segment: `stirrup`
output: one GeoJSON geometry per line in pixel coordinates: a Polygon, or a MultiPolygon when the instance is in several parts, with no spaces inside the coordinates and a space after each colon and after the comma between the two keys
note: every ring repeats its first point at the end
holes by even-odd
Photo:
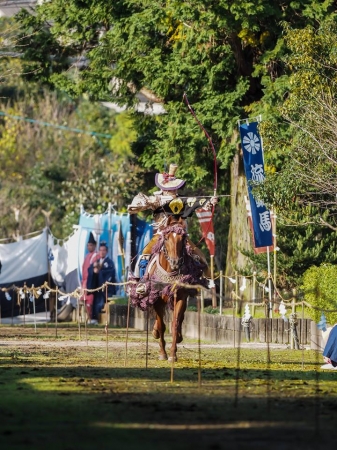
{"type": "Polygon", "coordinates": [[[193,260],[200,264],[201,263],[201,259],[200,256],[192,253],[191,256],[193,260]]]}

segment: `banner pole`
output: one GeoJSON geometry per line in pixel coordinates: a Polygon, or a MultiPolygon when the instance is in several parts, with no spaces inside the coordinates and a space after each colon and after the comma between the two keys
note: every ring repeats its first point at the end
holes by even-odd
{"type": "Polygon", "coordinates": [[[220,317],[222,315],[223,297],[223,272],[224,271],[220,270],[220,283],[219,298],[220,296],[219,305],[219,313],[220,317]]]}
{"type": "Polygon", "coordinates": [[[252,303],[253,301],[252,310],[252,316],[256,315],[255,314],[255,310],[256,296],[256,273],[254,270],[253,274],[253,278],[252,293],[252,303]]]}
{"type": "Polygon", "coordinates": [[[272,306],[271,279],[270,257],[270,250],[268,245],[267,250],[267,256],[268,274],[268,291],[269,303],[268,314],[268,318],[272,318],[272,306]]]}
{"type": "MultiPolygon", "coordinates": [[[[277,216],[274,212],[273,214],[273,218],[272,223],[274,225],[273,230],[273,235],[274,241],[273,240],[274,255],[274,268],[273,283],[274,293],[273,291],[274,304],[276,304],[277,298],[277,290],[276,285],[277,285],[276,281],[277,271],[277,244],[276,225],[277,216]]],[[[278,311],[278,307],[277,305],[277,309],[278,311]]]]}
{"type": "Polygon", "coordinates": [[[112,259],[112,227],[111,210],[111,204],[109,201],[108,208],[108,215],[109,213],[108,221],[109,219],[108,228],[109,228],[108,233],[108,246],[109,252],[108,256],[112,259]]]}
{"type": "Polygon", "coordinates": [[[213,308],[217,308],[217,304],[216,291],[214,284],[214,255],[210,255],[211,267],[211,275],[212,285],[211,289],[212,305],[213,308]]]}

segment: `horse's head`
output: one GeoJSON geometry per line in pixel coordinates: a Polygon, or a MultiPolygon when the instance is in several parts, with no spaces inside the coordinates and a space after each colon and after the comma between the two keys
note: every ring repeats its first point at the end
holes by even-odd
{"type": "Polygon", "coordinates": [[[187,235],[184,223],[181,219],[176,220],[170,220],[167,227],[162,230],[162,252],[165,258],[168,263],[170,271],[178,271],[183,264],[184,260],[184,252],[186,236],[187,235]]]}

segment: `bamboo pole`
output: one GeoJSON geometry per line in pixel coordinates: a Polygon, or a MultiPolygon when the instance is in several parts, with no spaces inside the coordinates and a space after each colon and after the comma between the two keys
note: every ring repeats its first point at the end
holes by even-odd
{"type": "Polygon", "coordinates": [[[57,317],[58,313],[57,309],[58,295],[58,286],[56,287],[55,300],[55,338],[59,337],[58,336],[58,321],[57,317]]]}
{"type": "Polygon", "coordinates": [[[212,255],[210,256],[211,266],[211,275],[212,285],[211,289],[212,305],[213,308],[217,308],[217,304],[216,291],[214,284],[214,255],[212,255]]]}
{"type": "MultiPolygon", "coordinates": [[[[45,287],[44,290],[44,296],[43,296],[45,303],[45,307],[46,323],[46,328],[48,328],[48,318],[47,309],[48,311],[47,304],[46,289],[45,287]]],[[[48,285],[49,287],[49,284],[48,285]]]]}
{"type": "Polygon", "coordinates": [[[148,368],[148,353],[149,335],[149,308],[147,308],[146,313],[146,367],[145,365],[146,371],[148,368]]]}
{"type": "Polygon", "coordinates": [[[252,293],[252,304],[253,302],[252,309],[252,316],[256,315],[255,314],[255,310],[256,294],[256,273],[254,270],[253,274],[253,278],[252,293]]]}
{"type": "Polygon", "coordinates": [[[219,313],[220,317],[222,315],[223,301],[223,272],[224,271],[220,270],[220,286],[219,295],[220,299],[219,300],[219,313]]]}
{"type": "Polygon", "coordinates": [[[105,307],[106,321],[105,325],[106,341],[106,357],[108,363],[108,347],[109,343],[108,324],[108,286],[106,283],[105,290],[105,307]]]}
{"type": "Polygon", "coordinates": [[[78,328],[79,336],[79,340],[81,340],[81,317],[80,306],[79,297],[77,297],[77,316],[78,328]]]}
{"type": "MultiPolygon", "coordinates": [[[[176,314],[176,309],[177,295],[177,291],[175,288],[174,293],[174,301],[173,318],[171,327],[172,329],[172,336],[174,332],[175,338],[175,345],[176,347],[177,331],[177,326],[178,324],[176,314]]],[[[174,369],[175,357],[171,357],[171,378],[170,380],[172,384],[174,380],[174,369]]]]}
{"type": "MultiPolygon", "coordinates": [[[[25,295],[23,299],[23,305],[24,305],[23,309],[24,321],[23,325],[25,326],[25,318],[26,302],[26,290],[25,288],[25,295]]],[[[24,287],[26,288],[26,282],[25,284],[24,282],[24,287]]]]}
{"type": "MultiPolygon", "coordinates": [[[[37,333],[36,322],[36,314],[35,299],[34,290],[32,290],[32,294],[31,294],[33,298],[33,307],[34,323],[34,327],[35,333],[37,333]]],[[[34,284],[33,283],[32,288],[34,288],[34,284]]]]}
{"type": "MultiPolygon", "coordinates": [[[[14,324],[14,298],[12,300],[12,304],[11,319],[11,326],[15,325],[14,324]]],[[[19,291],[17,291],[17,305],[19,302],[19,295],[20,297],[19,291]]]]}
{"type": "Polygon", "coordinates": [[[200,291],[200,308],[202,314],[204,311],[204,291],[202,288],[200,291]]]}
{"type": "Polygon", "coordinates": [[[235,305],[235,312],[238,313],[239,306],[238,305],[239,292],[238,279],[238,273],[236,270],[235,275],[235,281],[236,279],[235,286],[235,301],[234,299],[235,305]]]}
{"type": "Polygon", "coordinates": [[[274,289],[273,294],[274,300],[274,304],[276,304],[277,298],[277,287],[276,289],[277,284],[276,280],[277,274],[277,244],[276,225],[276,219],[277,217],[275,213],[273,213],[273,217],[274,219],[272,222],[274,226],[273,234],[274,242],[273,241],[274,249],[274,265],[273,286],[274,289]]]}
{"type": "MultiPolygon", "coordinates": [[[[236,335],[235,337],[236,331],[236,323],[235,319],[236,313],[236,303],[237,298],[235,293],[235,301],[233,303],[233,346],[235,349],[235,345],[236,335]]],[[[236,284],[237,286],[237,283],[236,284]]]]}
{"type": "Polygon", "coordinates": [[[201,386],[201,342],[200,338],[201,330],[201,295],[199,301],[199,295],[198,298],[198,342],[198,357],[199,361],[198,368],[198,387],[200,390],[201,386]]]}
{"type": "Polygon", "coordinates": [[[127,358],[128,346],[128,335],[129,327],[130,309],[130,295],[128,298],[127,319],[126,334],[125,351],[124,367],[126,367],[127,358]]]}
{"type": "Polygon", "coordinates": [[[273,314],[272,300],[271,283],[271,276],[270,257],[270,250],[268,245],[267,248],[267,256],[268,274],[268,295],[269,299],[268,312],[268,318],[272,318],[273,314]]]}
{"type": "Polygon", "coordinates": [[[87,292],[85,289],[83,298],[84,308],[84,320],[85,332],[86,344],[88,347],[88,330],[87,323],[88,319],[87,312],[87,307],[86,298],[87,292]]]}

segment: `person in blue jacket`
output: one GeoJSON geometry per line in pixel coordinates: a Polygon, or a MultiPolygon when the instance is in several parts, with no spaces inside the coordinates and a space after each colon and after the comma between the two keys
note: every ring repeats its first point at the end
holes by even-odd
{"type": "MultiPolygon", "coordinates": [[[[105,282],[115,283],[115,269],[113,261],[108,257],[108,248],[106,243],[102,241],[99,246],[99,259],[89,266],[88,272],[87,287],[89,289],[95,289],[101,287],[105,282]]],[[[89,323],[98,325],[99,315],[104,307],[106,300],[106,289],[104,288],[94,292],[94,299],[92,319],[89,323]]],[[[109,284],[107,291],[108,297],[110,297],[116,293],[116,286],[109,284]]]]}
{"type": "Polygon", "coordinates": [[[333,369],[337,369],[337,325],[333,326],[329,334],[329,336],[323,352],[323,358],[326,364],[325,366],[322,366],[322,368],[329,369],[327,368],[333,369]],[[331,365],[330,367],[328,366],[331,365]]]}

